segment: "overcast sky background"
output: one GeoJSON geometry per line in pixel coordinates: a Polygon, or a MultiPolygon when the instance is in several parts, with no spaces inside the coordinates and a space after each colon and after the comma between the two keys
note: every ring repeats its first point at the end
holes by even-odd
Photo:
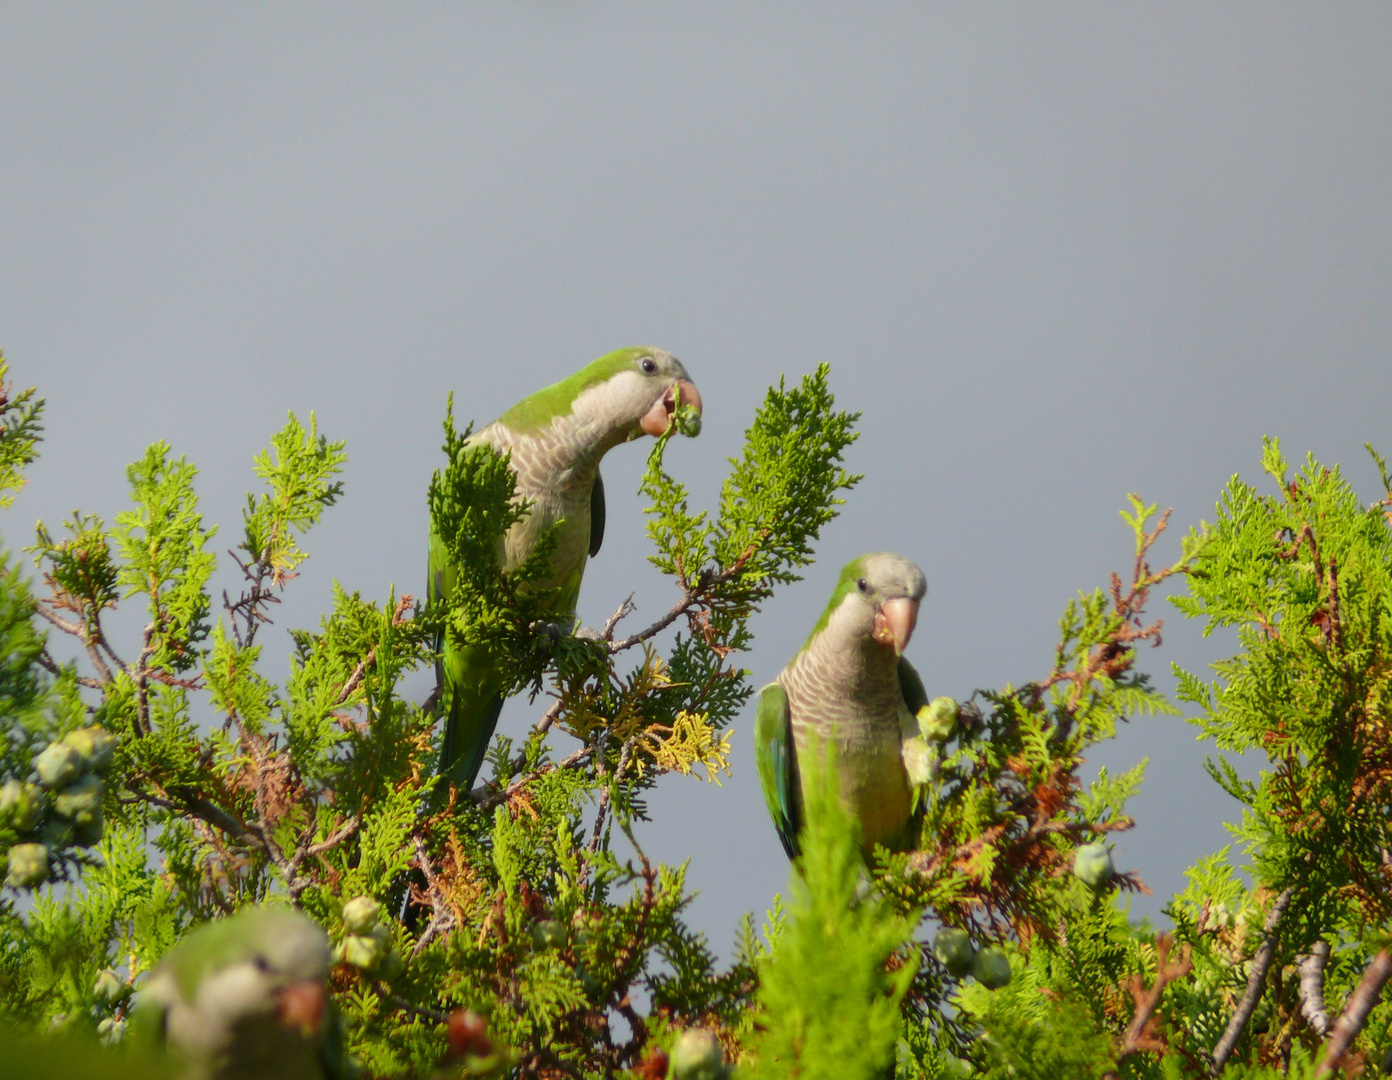
{"type": "MultiPolygon", "coordinates": [[[[706,401],[705,433],[673,447],[668,463],[709,507],[766,385],[829,361],[839,404],[864,413],[848,465],[867,476],[820,544],[820,562],[755,620],[754,683],[771,680],[808,633],[843,562],[867,550],[898,549],[924,567],[931,589],[909,653],[935,694],[1045,675],[1064,602],[1130,564],[1130,535],[1117,516],[1129,490],[1175,510],[1167,557],[1236,471],[1256,481],[1263,433],[1343,467],[1370,500],[1377,480],[1361,444],[1392,445],[1392,5],[634,5],[534,3],[401,6],[0,3],[0,342],[19,386],[37,384],[49,400],[44,455],[0,527],[12,547],[79,507],[109,519],[124,506],[124,466],[161,437],[198,464],[205,520],[222,523],[219,549],[233,545],[253,457],[291,409],[349,445],[345,497],[307,541],[313,557],[285,596],[281,625],[312,625],[328,608],[332,578],[373,598],[424,588],[427,480],[436,463],[446,393],[462,418],[486,422],[523,396],[619,345],[659,344],[684,359],[706,401]]],[[[758,792],[747,716],[736,723],[734,777],[721,788],[667,778],[640,837],[656,857],[692,860],[693,920],[726,953],[740,912],[765,910],[788,870],[758,792]]],[[[1221,846],[1237,808],[1204,776],[1193,728],[1174,718],[1138,718],[1092,764],[1152,763],[1118,859],[1156,889],[1135,910],[1155,916],[1191,861],[1221,846]]],[[[668,606],[674,591],[647,566],[637,487],[647,443],[618,448],[605,462],[610,519],[603,552],[587,571],[581,614],[597,624],[634,588],[643,618],[668,606]]],[[[1163,603],[1165,645],[1141,659],[1166,687],[1170,661],[1201,667],[1222,647],[1163,603]]],[[[518,733],[538,711],[513,702],[502,729],[518,733]]],[[[263,636],[277,673],[289,639],[263,636]]],[[[216,588],[234,584],[235,566],[221,557],[216,588]]]]}

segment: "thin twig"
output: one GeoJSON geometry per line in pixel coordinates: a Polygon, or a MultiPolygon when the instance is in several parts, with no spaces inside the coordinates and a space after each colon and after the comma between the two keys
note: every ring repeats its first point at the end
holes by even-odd
{"type": "Polygon", "coordinates": [[[574,768],[586,761],[592,753],[592,746],[583,746],[555,765],[545,765],[513,780],[505,789],[483,784],[469,792],[468,797],[482,809],[491,809],[507,801],[527,784],[543,775],[552,771],[574,768]]]}
{"type": "MultiPolygon", "coordinates": [[[[626,986],[634,975],[630,968],[646,951],[645,943],[648,927],[655,904],[655,888],[658,876],[628,826],[621,821],[620,825],[642,864],[640,875],[644,883],[642,903],[637,924],[613,966],[613,970],[619,977],[621,984],[626,986]]],[[[632,1038],[619,1051],[619,1065],[631,1065],[645,1044],[647,1036],[647,1026],[640,1023],[633,1026],[632,1038]]]]}
{"type": "MultiPolygon", "coordinates": [[[[40,667],[54,675],[62,675],[62,669],[45,648],[37,657],[37,662],[40,667]]],[[[98,680],[88,676],[78,675],[74,677],[78,685],[88,688],[100,690],[103,684],[98,680]]]]}
{"type": "Polygon", "coordinates": [[[85,630],[81,624],[66,620],[49,610],[44,602],[36,605],[36,613],[65,633],[83,639],[87,636],[85,630]]]}
{"type": "Polygon", "coordinates": [[[600,634],[600,640],[607,642],[612,641],[614,630],[619,622],[636,611],[636,606],[633,601],[634,593],[630,593],[627,597],[607,620],[600,634]]]}
{"type": "Polygon", "coordinates": [[[368,667],[376,660],[376,650],[373,646],[358,664],[345,683],[336,700],[333,707],[337,708],[345,703],[357,689],[363,678],[368,667]]]}
{"type": "MultiPolygon", "coordinates": [[[[241,570],[245,579],[252,585],[249,592],[243,592],[236,602],[231,602],[225,589],[223,594],[224,608],[229,616],[235,638],[240,649],[251,648],[257,630],[262,623],[271,623],[270,617],[261,610],[262,603],[280,603],[279,597],[263,586],[268,573],[275,580],[273,570],[261,557],[249,563],[244,561],[230,548],[227,552],[241,570]],[[237,626],[239,613],[245,627],[237,626]]],[[[264,549],[269,552],[274,541],[273,536],[264,549]]],[[[251,554],[245,544],[241,548],[251,554]]]]}
{"type": "Polygon", "coordinates": [[[558,699],[547,710],[534,726],[534,733],[545,734],[559,717],[562,709],[562,702],[558,699]]]}
{"type": "MultiPolygon", "coordinates": [[[[344,704],[357,690],[369,668],[376,661],[376,648],[374,645],[357,665],[340,692],[333,707],[336,708],[344,704]]],[[[392,627],[400,626],[414,599],[411,594],[403,594],[399,599],[393,612],[392,627]]]]}
{"type": "Polygon", "coordinates": [[[676,603],[662,616],[642,631],[616,642],[608,641],[607,650],[611,655],[624,651],[653,637],[660,633],[693,607],[706,590],[706,585],[699,582],[697,586],[690,587],[684,591],[681,599],[676,603]]]}
{"type": "Polygon", "coordinates": [[[148,696],[148,662],[154,652],[153,639],[156,628],[155,623],[149,623],[144,629],[142,636],[142,646],[137,663],[138,669],[136,677],[137,730],[149,735],[152,731],[149,711],[148,696]]]}
{"type": "Polygon", "coordinates": [[[1172,963],[1167,962],[1173,942],[1170,934],[1160,934],[1156,940],[1156,974],[1154,983],[1149,989],[1145,989],[1140,976],[1132,976],[1130,988],[1135,1004],[1133,1018],[1123,1038],[1117,1056],[1118,1061],[1138,1051],[1163,1049],[1165,1044],[1154,1034],[1152,1024],[1166,986],[1193,970],[1193,962],[1187,946],[1182,948],[1180,959],[1172,963]]]}
{"type": "MultiPolygon", "coordinates": [[[[538,720],[533,727],[533,734],[545,734],[559,717],[562,710],[562,702],[558,698],[538,720]]],[[[510,773],[515,774],[525,767],[527,758],[526,744],[530,739],[525,741],[523,746],[511,760],[509,764],[510,773]]],[[[426,706],[422,705],[423,711],[426,706]]]]}
{"type": "Polygon", "coordinates": [[[152,793],[140,793],[140,798],[154,805],[167,809],[186,813],[219,830],[237,842],[264,852],[268,846],[266,841],[258,832],[203,796],[182,796],[173,794],[167,797],[152,793]]]}
{"type": "Polygon", "coordinates": [[[1275,955],[1279,924],[1294,895],[1294,887],[1288,887],[1277,898],[1264,923],[1264,938],[1252,961],[1252,969],[1243,995],[1228,1025],[1213,1051],[1210,1062],[1210,1076],[1216,1076],[1221,1072],[1232,1053],[1243,1030],[1255,1010],[1260,999],[1265,979],[1275,955]]]}
{"type": "Polygon", "coordinates": [[[361,822],[360,816],[355,815],[347,820],[342,826],[323,840],[306,846],[304,850],[305,856],[316,856],[328,851],[344,842],[357,832],[361,822]]]}
{"type": "Polygon", "coordinates": [[[763,526],[757,535],[730,565],[719,571],[713,571],[709,568],[702,570],[694,583],[685,586],[681,599],[657,620],[645,629],[618,642],[609,642],[606,649],[611,656],[650,639],[663,631],[680,617],[703,605],[705,600],[716,586],[727,583],[737,577],[756,553],[771,531],[772,526],[763,526]]]}
{"type": "MultiPolygon", "coordinates": [[[[588,847],[589,851],[593,852],[597,850],[601,839],[604,822],[611,802],[611,792],[616,785],[622,782],[623,773],[627,767],[633,749],[642,733],[638,733],[632,736],[624,743],[610,781],[601,793],[594,825],[588,847]]],[[[605,778],[602,763],[603,751],[601,747],[598,758],[601,779],[605,778]]],[[[602,738],[606,738],[608,734],[607,729],[602,738]]]]}
{"type": "Polygon", "coordinates": [[[432,918],[411,950],[413,956],[420,952],[436,935],[450,928],[451,916],[444,898],[444,893],[429,857],[424,841],[416,836],[413,840],[418,865],[427,884],[427,895],[430,901],[432,918]]]}

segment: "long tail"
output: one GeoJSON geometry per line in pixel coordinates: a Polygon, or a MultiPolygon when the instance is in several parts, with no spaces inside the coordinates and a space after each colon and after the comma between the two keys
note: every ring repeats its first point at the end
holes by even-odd
{"type": "MultiPolygon", "coordinates": [[[[437,667],[437,678],[441,692],[440,715],[445,718],[438,773],[465,794],[472,787],[483,764],[498,721],[504,699],[498,689],[499,679],[481,656],[447,652],[437,667]]],[[[445,789],[436,793],[442,799],[448,797],[445,789]]]]}

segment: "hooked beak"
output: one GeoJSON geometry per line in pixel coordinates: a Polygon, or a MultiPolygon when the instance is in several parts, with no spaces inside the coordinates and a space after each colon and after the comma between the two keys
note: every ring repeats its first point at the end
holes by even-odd
{"type": "Polygon", "coordinates": [[[280,991],[277,1001],[277,1015],[282,1026],[296,1029],[309,1037],[318,1032],[323,1019],[326,1001],[326,993],[322,982],[309,980],[288,985],[280,991]]]}
{"type": "Polygon", "coordinates": [[[663,435],[670,425],[677,405],[677,396],[679,391],[681,406],[693,408],[698,417],[702,412],[702,402],[698,390],[690,380],[681,379],[673,387],[669,387],[662,399],[653,405],[640,421],[640,425],[644,433],[656,437],[663,435]]]}
{"type": "Polygon", "coordinates": [[[902,655],[909,642],[915,627],[919,608],[918,602],[905,596],[885,601],[875,613],[872,634],[874,640],[894,647],[896,656],[902,655]]]}

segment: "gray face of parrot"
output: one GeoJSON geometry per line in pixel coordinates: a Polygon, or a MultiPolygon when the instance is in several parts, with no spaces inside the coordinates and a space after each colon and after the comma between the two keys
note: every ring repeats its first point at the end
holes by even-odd
{"type": "Polygon", "coordinates": [[[169,1047],[192,1062],[191,1076],[221,1080],[262,1077],[274,1080],[323,1076],[321,1052],[328,1025],[325,981],[330,964],[329,942],[321,929],[301,914],[283,909],[248,909],[231,918],[211,923],[190,934],[158,967],[142,992],[141,1009],[161,1009],[160,1024],[169,1047]]]}
{"type": "Polygon", "coordinates": [[[915,628],[920,604],[927,590],[926,578],[915,563],[897,554],[884,552],[867,555],[861,559],[853,589],[849,589],[838,614],[843,630],[893,649],[895,656],[904,654],[915,628]]]}
{"type": "Polygon", "coordinates": [[[678,431],[691,437],[699,433],[703,406],[701,396],[683,363],[664,350],[651,348],[621,350],[622,359],[618,367],[604,381],[581,392],[570,407],[573,416],[598,428],[612,427],[622,432],[622,438],[632,439],[647,435],[657,437],[665,433],[675,417],[678,431]]]}

